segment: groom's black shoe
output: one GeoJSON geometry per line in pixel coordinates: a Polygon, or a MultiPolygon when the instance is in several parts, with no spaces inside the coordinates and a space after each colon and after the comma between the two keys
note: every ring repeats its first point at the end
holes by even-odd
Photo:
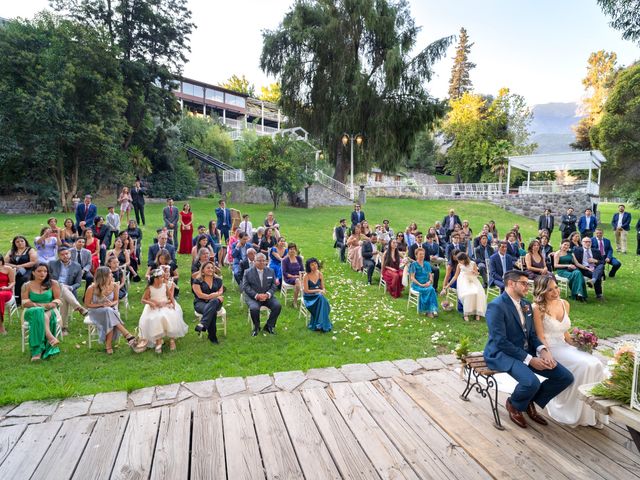
{"type": "Polygon", "coordinates": [[[511,403],[510,396],[506,401],[506,408],[509,414],[510,419],[517,425],[523,428],[527,428],[527,423],[524,417],[523,413],[515,409],[511,403]]]}
{"type": "Polygon", "coordinates": [[[539,424],[544,425],[548,425],[548,424],[547,420],[538,413],[533,402],[531,402],[528,406],[526,412],[530,419],[539,424]]]}

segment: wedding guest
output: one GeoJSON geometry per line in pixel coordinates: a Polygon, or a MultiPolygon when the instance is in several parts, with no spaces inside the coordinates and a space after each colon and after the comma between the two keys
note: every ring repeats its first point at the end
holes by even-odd
{"type": "Polygon", "coordinates": [[[58,283],[50,278],[49,268],[46,263],[38,263],[32,271],[30,281],[25,284],[21,294],[22,305],[24,309],[24,321],[29,324],[29,343],[31,354],[31,361],[38,361],[61,352],[58,347],[59,341],[55,336],[57,328],[57,318],[53,310],[58,308],[61,302],[60,297],[60,288],[58,283]]]}
{"type": "Polygon", "coordinates": [[[239,276],[240,262],[246,258],[246,252],[249,246],[248,241],[248,235],[243,232],[238,232],[239,240],[234,244],[232,256],[233,260],[232,271],[237,283],[240,284],[239,276]]]}
{"type": "Polygon", "coordinates": [[[408,246],[405,240],[405,234],[401,232],[400,232],[396,234],[396,239],[398,246],[398,250],[403,256],[407,254],[408,246]]]}
{"type": "Polygon", "coordinates": [[[119,300],[123,300],[128,295],[127,288],[126,276],[121,268],[117,258],[114,256],[112,256],[107,259],[107,266],[110,271],[114,281],[118,286],[118,296],[119,300]]]}
{"type": "Polygon", "coordinates": [[[131,240],[134,242],[134,248],[136,256],[138,263],[142,263],[141,254],[141,249],[143,234],[136,221],[132,219],[133,220],[129,220],[126,232],[131,240]]]}
{"type": "Polygon", "coordinates": [[[141,182],[140,179],[136,179],[134,186],[131,191],[132,204],[135,214],[137,224],[145,225],[145,218],[144,209],[145,203],[144,196],[147,193],[145,188],[141,186],[141,182]]]}
{"type": "Polygon", "coordinates": [[[298,308],[298,300],[302,285],[300,279],[301,274],[305,271],[302,263],[302,259],[299,255],[298,249],[296,244],[292,242],[288,246],[287,253],[282,260],[282,275],[283,281],[289,285],[294,286],[294,291],[293,302],[294,308],[298,308]]]}
{"type": "Polygon", "coordinates": [[[83,278],[86,282],[86,288],[93,282],[93,260],[91,252],[85,248],[86,241],[84,237],[79,237],[76,241],[73,248],[71,250],[71,260],[81,265],[83,278]]]}
{"type": "Polygon", "coordinates": [[[92,229],[88,229],[84,231],[85,247],[91,254],[92,269],[92,273],[94,273],[100,265],[100,245],[99,241],[95,238],[92,229]]]}
{"type": "Polygon", "coordinates": [[[625,212],[625,206],[621,204],[618,207],[618,212],[613,215],[611,225],[615,232],[616,252],[626,254],[627,252],[627,235],[630,230],[631,220],[631,215],[629,212],[625,212]]]}
{"type": "Polygon", "coordinates": [[[264,238],[264,234],[265,228],[261,226],[256,229],[251,239],[252,247],[253,248],[258,252],[260,251],[260,244],[264,238]]]}
{"type": "Polygon", "coordinates": [[[487,238],[487,242],[490,247],[492,241],[492,237],[489,233],[489,229],[488,224],[484,224],[480,233],[480,234],[473,239],[473,247],[474,251],[479,246],[482,235],[485,235],[487,238]]]}
{"type": "Polygon", "coordinates": [[[454,250],[462,251],[466,251],[466,246],[461,243],[460,234],[452,231],[450,236],[451,242],[447,246],[445,256],[447,262],[451,262],[451,255],[454,250]]]}
{"type": "MultiPolygon", "coordinates": [[[[519,249],[524,249],[524,244],[521,233],[520,232],[520,228],[518,224],[514,224],[514,225],[511,231],[515,234],[517,244],[518,244],[519,249]]],[[[520,256],[524,256],[524,252],[523,254],[520,256]]]]}
{"type": "MultiPolygon", "coordinates": [[[[415,251],[419,248],[423,248],[423,233],[419,231],[417,231],[415,235],[415,240],[414,244],[409,247],[407,252],[407,256],[412,260],[415,260],[415,251]]],[[[431,236],[432,240],[433,240],[433,235],[431,236]]]]}
{"type": "Polygon", "coordinates": [[[224,300],[222,279],[215,275],[215,266],[214,262],[209,261],[202,264],[197,276],[193,281],[192,288],[194,295],[194,310],[203,316],[200,322],[195,328],[196,332],[201,332],[206,331],[209,339],[213,344],[218,344],[216,320],[218,312],[222,306],[224,300]]]}
{"type": "Polygon", "coordinates": [[[106,252],[110,246],[111,238],[111,231],[104,221],[104,218],[100,216],[96,216],[94,220],[94,224],[91,228],[96,239],[100,240],[99,252],[99,256],[101,264],[104,264],[105,256],[106,252]]]}
{"type": "Polygon", "coordinates": [[[455,214],[455,209],[450,209],[448,215],[443,218],[442,225],[445,230],[445,240],[448,241],[451,234],[454,230],[455,225],[459,225],[462,226],[462,224],[459,216],[455,214]]]}
{"type": "Polygon", "coordinates": [[[163,219],[164,225],[167,229],[169,234],[168,236],[171,240],[174,246],[177,245],[178,239],[178,232],[179,214],[178,210],[174,205],[174,200],[171,198],[167,198],[167,206],[163,210],[163,219]]]}
{"type": "Polygon", "coordinates": [[[555,275],[568,279],[568,285],[570,289],[572,298],[582,302],[586,301],[587,293],[585,280],[578,266],[578,262],[573,254],[570,250],[570,244],[568,239],[562,241],[559,251],[555,252],[554,257],[554,265],[555,275]]]}
{"type": "Polygon", "coordinates": [[[353,270],[358,271],[362,270],[363,266],[363,259],[361,249],[361,230],[359,225],[356,225],[352,230],[351,234],[347,240],[347,258],[349,261],[353,270]]]}
{"type": "Polygon", "coordinates": [[[613,278],[622,265],[620,261],[613,256],[613,249],[609,239],[604,238],[602,229],[597,227],[592,243],[592,248],[599,251],[605,263],[611,265],[611,269],[608,277],[613,278]]]}
{"type": "Polygon", "coordinates": [[[326,289],[324,279],[320,270],[319,261],[315,258],[311,258],[306,261],[305,270],[306,273],[303,279],[303,300],[306,308],[310,314],[310,318],[308,328],[314,331],[328,332],[332,330],[332,325],[329,316],[331,309],[330,305],[326,297],[326,289]]]}
{"type": "Polygon", "coordinates": [[[274,272],[270,268],[266,267],[266,256],[261,253],[256,255],[255,266],[244,273],[242,287],[253,324],[252,336],[254,337],[258,335],[260,328],[260,309],[263,305],[270,310],[270,315],[263,330],[270,334],[275,334],[275,328],[277,320],[281,310],[281,306],[275,295],[276,289],[275,276],[274,272]]]}
{"type": "Polygon", "coordinates": [[[418,311],[427,315],[428,317],[433,318],[438,313],[438,304],[436,291],[433,287],[433,279],[429,262],[425,261],[425,252],[423,248],[418,248],[415,252],[416,256],[416,260],[409,265],[409,272],[411,288],[419,293],[419,300],[418,311]]]}
{"type": "Polygon", "coordinates": [[[69,247],[73,246],[78,237],[77,231],[73,222],[72,218],[66,218],[64,221],[64,228],[60,232],[60,239],[62,244],[69,247]]]}
{"type": "Polygon", "coordinates": [[[517,235],[515,231],[510,231],[507,235],[506,239],[507,243],[507,253],[511,256],[517,261],[520,257],[520,244],[517,239],[517,235]]]}
{"type": "Polygon", "coordinates": [[[549,275],[549,271],[547,268],[545,260],[541,253],[541,243],[537,240],[532,240],[528,247],[527,253],[525,256],[525,273],[530,280],[534,280],[541,275],[549,275]]]}
{"type": "Polygon", "coordinates": [[[507,253],[507,242],[499,242],[498,251],[491,256],[489,262],[489,287],[493,286],[497,286],[501,292],[504,291],[505,285],[503,279],[505,273],[513,269],[515,260],[512,256],[507,253]]]}
{"type": "MultiPolygon", "coordinates": [[[[224,257],[227,251],[221,244],[221,235],[219,230],[217,229],[215,220],[211,220],[208,224],[208,237],[212,248],[216,257],[218,265],[223,265],[224,261],[224,257]]],[[[231,248],[231,245],[227,245],[227,249],[231,248]]],[[[232,253],[232,250],[228,251],[232,253]]]]}
{"type": "Polygon", "coordinates": [[[130,213],[132,206],[132,202],[133,200],[128,187],[123,187],[121,192],[118,198],[118,204],[120,205],[120,209],[119,218],[124,219],[126,214],[126,221],[128,222],[130,218],[130,213]]]}
{"type": "Polygon", "coordinates": [[[390,238],[393,238],[394,236],[394,232],[393,228],[390,227],[390,223],[388,219],[383,219],[382,226],[383,230],[389,234],[390,238]]]}
{"type": "Polygon", "coordinates": [[[60,312],[62,319],[62,335],[68,335],[68,331],[69,311],[78,311],[82,316],[86,316],[88,312],[79,302],[77,298],[77,292],[81,285],[82,279],[82,269],[79,264],[71,260],[71,251],[66,247],[61,247],[58,252],[58,259],[49,262],[49,271],[51,279],[58,282],[60,290],[60,312]]]}
{"type": "Polygon", "coordinates": [[[405,231],[405,235],[404,235],[407,246],[407,251],[414,243],[415,245],[415,232],[418,230],[411,230],[411,229],[410,225],[405,231]]]}
{"type": "Polygon", "coordinates": [[[274,230],[271,228],[266,228],[265,231],[264,237],[261,241],[259,246],[260,252],[268,256],[270,251],[276,244],[276,239],[274,236],[274,230]]]}
{"type": "Polygon", "coordinates": [[[191,253],[192,248],[193,226],[193,216],[190,205],[189,203],[185,203],[181,212],[179,221],[180,225],[180,233],[179,254],[187,254],[191,253]]]}
{"type": "Polygon", "coordinates": [[[340,260],[343,264],[346,260],[345,256],[346,246],[346,219],[342,218],[339,222],[339,224],[334,230],[334,248],[339,248],[340,260]]]}
{"type": "Polygon", "coordinates": [[[470,228],[468,220],[463,220],[461,229],[459,233],[460,235],[461,242],[465,247],[465,251],[469,256],[473,256],[473,230],[470,228]]]}
{"type": "Polygon", "coordinates": [[[147,286],[141,300],[145,306],[139,321],[139,327],[141,342],[154,349],[157,354],[161,354],[165,338],[169,338],[170,351],[176,351],[175,339],[186,335],[188,328],[183,319],[183,313],[179,303],[174,300],[174,289],[171,284],[164,282],[164,271],[159,267],[152,272],[147,286]]]}
{"type": "Polygon", "coordinates": [[[94,224],[94,220],[97,215],[97,208],[95,204],[92,204],[92,199],[91,195],[85,195],[84,202],[78,205],[75,211],[76,222],[76,226],[79,236],[83,234],[85,230],[90,229],[94,224]]]}
{"type": "Polygon", "coordinates": [[[199,258],[200,254],[203,249],[207,251],[208,255],[207,260],[214,260],[214,253],[213,249],[209,244],[209,240],[207,234],[203,235],[199,235],[196,239],[196,243],[193,247],[191,251],[192,258],[192,262],[194,262],[199,258]]]}
{"type": "Polygon", "coordinates": [[[574,378],[573,383],[547,404],[546,409],[549,416],[560,423],[573,427],[580,426],[600,426],[608,421],[607,417],[603,417],[580,399],[579,390],[580,385],[598,383],[607,378],[606,368],[597,357],[577,349],[574,345],[570,334],[571,326],[569,302],[561,299],[558,287],[554,279],[550,277],[541,276],[535,279],[534,292],[533,316],[536,335],[552,355],[554,359],[571,372],[574,378]]]}
{"type": "Polygon", "coordinates": [[[7,333],[4,324],[5,305],[14,297],[15,277],[15,270],[11,267],[5,264],[4,258],[0,256],[0,334],[4,335],[7,333]]]}
{"type": "Polygon", "coordinates": [[[353,231],[355,226],[362,223],[365,219],[365,215],[363,211],[361,209],[361,205],[357,203],[354,205],[354,209],[351,213],[351,230],[353,231]]]}
{"type": "Polygon", "coordinates": [[[237,227],[235,230],[232,230],[231,235],[228,240],[226,249],[225,258],[227,264],[232,264],[233,260],[232,256],[235,244],[239,239],[240,231],[237,227]]]}
{"type": "Polygon", "coordinates": [[[448,283],[444,287],[445,290],[455,283],[458,300],[463,304],[463,313],[465,321],[469,321],[469,316],[475,316],[475,320],[480,320],[480,317],[485,317],[487,305],[485,292],[478,278],[479,272],[476,265],[465,252],[459,252],[456,257],[458,262],[455,273],[448,283]]]}
{"type": "Polygon", "coordinates": [[[98,332],[99,342],[105,344],[105,350],[108,355],[113,355],[113,350],[112,345],[113,341],[117,341],[120,334],[124,336],[129,346],[134,350],[137,346],[135,337],[126,329],[120,317],[118,309],[119,299],[118,290],[119,286],[114,281],[109,268],[105,266],[101,266],[96,271],[94,283],[86,289],[84,300],[85,305],[89,311],[89,317],[92,323],[95,324],[98,332]]]}
{"type": "Polygon", "coordinates": [[[488,234],[481,234],[479,238],[479,242],[478,246],[474,249],[474,256],[478,269],[483,280],[483,285],[485,289],[488,284],[487,272],[487,268],[489,264],[490,258],[494,253],[494,249],[490,246],[488,238],[488,234]]]}
{"type": "Polygon", "coordinates": [[[498,231],[494,220],[490,220],[488,224],[488,234],[492,237],[491,241],[493,242],[493,240],[498,241],[499,237],[498,231]]]}
{"type": "Polygon", "coordinates": [[[202,247],[198,252],[196,256],[193,260],[191,266],[191,278],[193,284],[193,279],[195,279],[199,274],[200,269],[203,264],[210,261],[213,261],[212,257],[211,252],[208,248],[202,247]]]}
{"type": "Polygon", "coordinates": [[[226,206],[226,202],[223,200],[219,200],[219,207],[215,211],[217,219],[216,227],[220,231],[221,237],[225,239],[228,246],[229,240],[229,233],[232,226],[231,212],[226,206]]]}
{"type": "Polygon", "coordinates": [[[240,282],[238,284],[239,287],[241,287],[245,272],[254,266],[256,254],[256,250],[252,248],[247,248],[247,255],[245,259],[240,263],[239,278],[240,282]]]}
{"type": "Polygon", "coordinates": [[[361,226],[361,233],[363,236],[370,237],[372,233],[374,233],[371,229],[367,221],[365,220],[360,224],[361,226]]]}
{"type": "Polygon", "coordinates": [[[269,266],[275,273],[278,285],[282,280],[282,261],[285,257],[287,253],[287,248],[286,239],[282,236],[280,236],[277,241],[276,245],[269,250],[269,266]]]}
{"type": "Polygon", "coordinates": [[[124,267],[126,271],[130,272],[131,277],[135,277],[137,273],[131,266],[131,258],[130,251],[124,248],[124,242],[122,238],[118,236],[114,243],[114,248],[108,251],[106,255],[107,260],[112,256],[116,258],[119,262],[119,266],[124,267]]]}
{"type": "Polygon", "coordinates": [[[383,252],[386,250],[388,244],[392,238],[386,230],[380,225],[376,225],[374,230],[376,234],[378,239],[378,243],[380,246],[380,251],[383,252]]]}
{"type": "Polygon", "coordinates": [[[568,238],[571,234],[577,230],[576,226],[577,218],[572,207],[569,207],[566,214],[561,216],[561,223],[559,229],[562,236],[562,240],[568,238]]]}
{"type": "MultiPolygon", "coordinates": [[[[108,213],[106,217],[106,225],[110,228],[110,232],[113,237],[117,237],[119,235],[121,224],[120,215],[114,212],[114,206],[108,206],[108,213]]],[[[109,239],[110,244],[111,239],[109,239]]]]}
{"type": "Polygon", "coordinates": [[[543,234],[540,238],[540,253],[545,261],[546,266],[548,271],[552,271],[553,267],[553,247],[549,243],[549,237],[543,234]]]}
{"type": "Polygon", "coordinates": [[[596,218],[592,214],[592,209],[586,208],[583,216],[581,216],[578,222],[578,229],[582,237],[591,237],[597,226],[597,222],[596,218]]]}
{"type": "Polygon", "coordinates": [[[372,278],[375,268],[378,263],[379,253],[377,249],[377,236],[374,232],[369,238],[365,237],[360,248],[361,248],[362,266],[366,271],[368,284],[372,285],[372,278]]]}
{"type": "Polygon", "coordinates": [[[574,250],[573,255],[577,262],[576,264],[581,271],[583,276],[593,280],[593,286],[596,294],[596,298],[601,301],[603,300],[602,287],[602,282],[604,275],[604,267],[605,263],[604,258],[597,249],[592,249],[592,243],[591,238],[587,237],[582,239],[582,247],[574,250]]]}
{"type": "Polygon", "coordinates": [[[176,266],[175,252],[175,248],[168,243],[168,236],[166,232],[162,232],[158,234],[157,243],[152,244],[149,248],[148,255],[148,266],[154,266],[155,264],[156,257],[161,250],[166,250],[170,255],[172,263],[176,266]]]}
{"type": "Polygon", "coordinates": [[[178,283],[179,277],[178,268],[172,260],[171,256],[168,250],[162,248],[158,253],[154,261],[149,267],[145,276],[148,281],[151,277],[153,270],[161,268],[167,272],[167,282],[175,285],[174,297],[177,297],[179,292],[178,283]]]}
{"type": "Polygon", "coordinates": [[[275,238],[278,239],[280,235],[280,231],[279,230],[280,226],[278,222],[276,221],[274,217],[273,212],[268,212],[266,219],[265,217],[264,225],[267,229],[271,228],[273,231],[272,233],[275,238]]]}
{"type": "Polygon", "coordinates": [[[56,258],[57,249],[61,244],[60,238],[56,234],[50,227],[43,227],[40,232],[40,236],[35,238],[35,245],[38,257],[38,262],[43,263],[48,263],[56,258]]]}
{"type": "Polygon", "coordinates": [[[72,199],[72,208],[74,212],[75,212],[80,202],[80,199],[77,192],[74,192],[72,199]]]}
{"type": "Polygon", "coordinates": [[[543,215],[540,215],[538,222],[538,230],[547,229],[549,236],[553,233],[555,220],[553,215],[551,214],[551,210],[548,208],[546,208],[543,215]]]}
{"type": "Polygon", "coordinates": [[[252,237],[253,233],[253,228],[252,224],[249,220],[249,214],[243,214],[242,216],[242,220],[239,226],[240,231],[250,236],[250,238],[252,237]]]}
{"type": "Polygon", "coordinates": [[[387,291],[394,298],[401,298],[403,287],[402,283],[403,271],[400,266],[401,258],[398,246],[398,242],[394,239],[390,243],[382,258],[381,269],[381,274],[386,284],[387,291]]]}
{"type": "Polygon", "coordinates": [[[570,251],[572,252],[576,249],[581,247],[581,236],[579,232],[575,232],[569,237],[570,241],[570,251]]]}

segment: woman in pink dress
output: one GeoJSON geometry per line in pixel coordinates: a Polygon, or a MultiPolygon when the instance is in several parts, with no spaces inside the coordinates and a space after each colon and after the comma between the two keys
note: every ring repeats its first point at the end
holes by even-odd
{"type": "Polygon", "coordinates": [[[121,194],[119,195],[118,202],[120,205],[120,216],[121,220],[124,220],[125,213],[127,222],[129,221],[130,212],[132,207],[132,198],[130,193],[128,187],[123,187],[121,194]]]}
{"type": "Polygon", "coordinates": [[[9,266],[5,265],[4,258],[0,256],[0,334],[5,334],[7,333],[4,327],[4,316],[6,303],[10,301],[14,294],[15,280],[15,270],[9,266]]]}
{"type": "Polygon", "coordinates": [[[192,245],[193,237],[193,216],[190,205],[189,203],[184,203],[183,209],[180,213],[180,235],[179,254],[189,254],[192,252],[193,244],[192,245]]]}

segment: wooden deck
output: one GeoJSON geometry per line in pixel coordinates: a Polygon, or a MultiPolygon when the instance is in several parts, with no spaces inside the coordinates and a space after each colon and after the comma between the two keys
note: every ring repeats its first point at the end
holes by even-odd
{"type": "Polygon", "coordinates": [[[457,372],[443,369],[417,374],[352,383],[333,383],[325,388],[311,388],[299,391],[240,395],[214,400],[191,398],[170,406],[148,407],[100,416],[84,416],[62,421],[0,427],[0,479],[197,479],[375,479],[424,478],[469,480],[490,478],[559,479],[640,479],[640,455],[634,451],[626,431],[614,424],[602,430],[587,428],[568,429],[553,422],[546,428],[535,424],[524,430],[512,425],[502,407],[501,413],[506,430],[501,432],[493,427],[488,401],[472,393],[468,403],[458,399],[464,385],[457,372]]]}

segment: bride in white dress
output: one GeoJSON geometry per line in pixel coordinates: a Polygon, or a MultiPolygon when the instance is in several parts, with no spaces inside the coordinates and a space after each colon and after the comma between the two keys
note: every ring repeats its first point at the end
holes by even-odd
{"type": "Polygon", "coordinates": [[[485,316],[487,307],[486,300],[486,294],[479,280],[479,272],[476,264],[469,257],[466,253],[462,252],[456,256],[458,263],[455,274],[443,288],[444,293],[455,281],[457,296],[463,306],[463,313],[465,322],[469,320],[469,316],[474,315],[477,320],[485,316]]]}
{"type": "Polygon", "coordinates": [[[568,369],[574,375],[574,382],[566,389],[548,403],[546,407],[547,413],[558,422],[574,427],[579,426],[591,426],[600,427],[608,422],[608,417],[598,414],[578,397],[578,388],[584,384],[599,382],[606,378],[607,374],[604,366],[595,356],[579,350],[571,344],[569,311],[570,307],[568,302],[560,298],[560,293],[554,278],[546,276],[540,276],[535,279],[533,311],[535,330],[538,337],[546,346],[552,354],[554,359],[568,369]]]}

